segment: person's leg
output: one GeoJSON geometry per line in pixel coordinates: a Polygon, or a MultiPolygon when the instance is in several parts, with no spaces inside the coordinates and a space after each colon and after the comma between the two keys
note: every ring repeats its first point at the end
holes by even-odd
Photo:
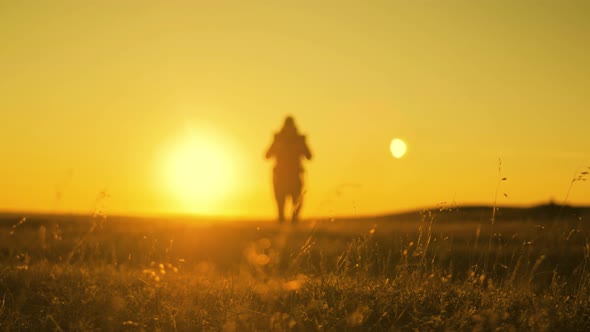
{"type": "Polygon", "coordinates": [[[297,178],[292,189],[291,194],[293,209],[292,216],[292,220],[291,218],[292,223],[297,223],[298,221],[299,214],[302,206],[302,183],[301,179],[297,178]]]}
{"type": "Polygon", "coordinates": [[[284,195],[279,196],[281,197],[277,196],[276,199],[277,206],[278,212],[278,221],[279,223],[283,223],[285,219],[284,216],[284,209],[286,198],[286,196],[284,195]]]}
{"type": "Polygon", "coordinates": [[[284,210],[286,198],[286,193],[284,187],[284,185],[277,179],[276,174],[273,181],[274,186],[275,200],[276,200],[278,216],[278,222],[280,223],[284,222],[284,210]]]}

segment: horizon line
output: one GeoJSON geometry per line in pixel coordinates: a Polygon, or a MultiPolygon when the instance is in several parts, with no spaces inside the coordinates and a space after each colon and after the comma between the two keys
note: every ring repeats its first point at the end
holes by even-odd
{"type": "MultiPolygon", "coordinates": [[[[0,216],[16,215],[20,215],[25,218],[29,215],[34,216],[61,216],[80,217],[103,218],[107,219],[114,218],[122,218],[137,219],[141,218],[160,219],[184,219],[226,221],[275,221],[275,218],[271,216],[235,216],[191,213],[179,212],[147,213],[119,213],[105,214],[77,212],[76,211],[68,212],[37,210],[20,210],[0,209],[0,216]]],[[[455,204],[451,205],[444,202],[439,203],[435,206],[416,208],[409,208],[377,213],[371,213],[355,215],[340,215],[336,214],[326,215],[313,215],[302,218],[306,220],[345,219],[376,218],[417,213],[424,211],[439,210],[450,210],[466,208],[471,208],[492,209],[494,206],[499,209],[529,209],[538,207],[549,206],[577,208],[590,208],[590,204],[569,204],[565,202],[560,203],[553,201],[530,204],[505,204],[499,205],[480,203],[470,203],[459,205],[455,204]]]]}

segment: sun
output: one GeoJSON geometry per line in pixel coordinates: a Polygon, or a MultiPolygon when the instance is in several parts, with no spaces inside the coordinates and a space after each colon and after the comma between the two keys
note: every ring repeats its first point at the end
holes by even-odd
{"type": "Polygon", "coordinates": [[[392,154],[396,159],[400,159],[401,158],[405,155],[407,148],[406,143],[402,140],[398,138],[396,138],[391,141],[390,148],[390,150],[392,154]]]}
{"type": "Polygon", "coordinates": [[[192,133],[183,138],[171,147],[165,161],[165,181],[169,191],[182,206],[178,207],[185,212],[204,214],[215,214],[218,203],[231,192],[234,181],[234,161],[229,151],[220,141],[210,134],[196,134],[192,133]]]}

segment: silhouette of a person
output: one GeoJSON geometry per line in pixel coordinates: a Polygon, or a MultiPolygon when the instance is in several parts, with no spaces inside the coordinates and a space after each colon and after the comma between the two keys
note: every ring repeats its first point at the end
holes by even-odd
{"type": "Polygon", "coordinates": [[[284,220],[284,210],[287,197],[291,197],[292,207],[292,223],[296,223],[302,204],[302,190],[303,184],[302,177],[303,169],[301,161],[304,156],[309,161],[312,157],[309,147],[307,145],[305,137],[298,132],[293,117],[289,116],[285,119],[282,129],[274,135],[274,139],[270,147],[266,153],[266,159],[275,158],[276,162],[273,172],[273,179],[274,191],[278,212],[278,220],[281,224],[284,220]]]}

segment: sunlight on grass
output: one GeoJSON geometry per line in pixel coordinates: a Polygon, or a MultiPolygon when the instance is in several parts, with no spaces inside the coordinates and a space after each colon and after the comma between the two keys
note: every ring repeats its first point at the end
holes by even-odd
{"type": "Polygon", "coordinates": [[[414,330],[585,330],[590,315],[590,246],[587,241],[590,228],[579,220],[589,215],[566,208],[559,222],[540,212],[531,220],[519,221],[509,209],[498,209],[493,229],[488,217],[480,218],[482,211],[440,207],[402,220],[316,220],[293,228],[264,223],[226,223],[206,226],[173,220],[91,217],[4,216],[0,225],[0,327],[9,330],[118,330],[132,328],[151,330],[215,330],[232,331],[255,330],[386,330],[392,328],[414,330]]]}

